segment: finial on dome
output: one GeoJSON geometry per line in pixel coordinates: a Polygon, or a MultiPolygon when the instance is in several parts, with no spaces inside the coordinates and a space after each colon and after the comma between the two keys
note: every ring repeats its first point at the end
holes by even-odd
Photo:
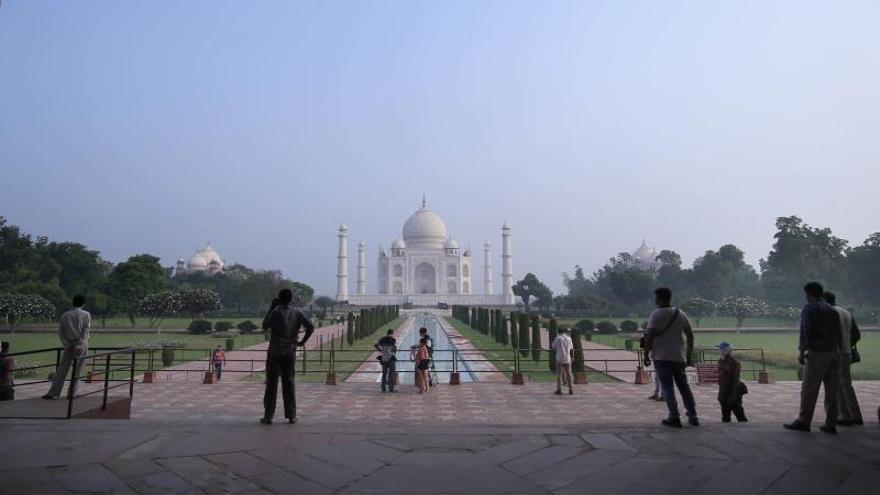
{"type": "Polygon", "coordinates": [[[423,193],[423,197],[422,206],[424,209],[426,206],[426,193],[423,193]]]}

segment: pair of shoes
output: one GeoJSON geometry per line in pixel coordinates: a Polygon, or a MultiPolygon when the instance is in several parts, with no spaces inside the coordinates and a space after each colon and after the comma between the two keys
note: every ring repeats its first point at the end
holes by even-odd
{"type": "Polygon", "coordinates": [[[721,422],[724,423],[730,423],[731,421],[731,419],[729,418],[722,418],[721,422]]]}
{"type": "Polygon", "coordinates": [[[392,389],[391,388],[390,393],[396,393],[396,390],[392,389]]]}
{"type": "Polygon", "coordinates": [[[658,396],[653,399],[653,400],[658,402],[662,402],[666,400],[661,396],[658,396]]]}
{"type": "Polygon", "coordinates": [[[748,422],[748,419],[745,417],[741,418],[743,419],[739,419],[737,420],[741,423],[745,423],[748,422]]]}
{"type": "Polygon", "coordinates": [[[265,425],[272,424],[272,419],[266,417],[262,417],[260,420],[260,423],[265,425]]]}
{"type": "Polygon", "coordinates": [[[42,399],[51,400],[55,400],[59,399],[60,396],[54,396],[47,394],[42,396],[42,399]]]}
{"type": "Polygon", "coordinates": [[[561,395],[562,393],[562,391],[558,389],[553,393],[556,395],[561,395]]]}
{"type": "Polygon", "coordinates": [[[298,421],[297,417],[293,416],[295,417],[288,418],[288,423],[291,424],[296,424],[298,421]]]}
{"type": "Polygon", "coordinates": [[[803,423],[798,420],[796,420],[791,423],[782,425],[784,428],[789,430],[809,432],[811,431],[811,427],[803,423]]]}
{"type": "Polygon", "coordinates": [[[826,425],[828,424],[819,427],[820,431],[824,433],[831,434],[836,434],[838,433],[836,427],[833,425],[826,425]]]}
{"type": "Polygon", "coordinates": [[[680,418],[668,418],[661,421],[662,425],[671,427],[676,428],[682,428],[682,424],[680,420],[680,418]]]}
{"type": "Polygon", "coordinates": [[[849,420],[839,420],[835,425],[849,427],[854,425],[853,421],[849,420]]]}
{"type": "Polygon", "coordinates": [[[573,395],[573,390],[571,389],[569,389],[569,395],[573,395]]]}
{"type": "Polygon", "coordinates": [[[688,424],[693,427],[697,427],[701,425],[700,424],[698,417],[694,416],[688,418],[688,424]]]}
{"type": "Polygon", "coordinates": [[[648,400],[654,400],[654,401],[658,400],[658,396],[659,395],[653,394],[648,397],[648,400]]]}

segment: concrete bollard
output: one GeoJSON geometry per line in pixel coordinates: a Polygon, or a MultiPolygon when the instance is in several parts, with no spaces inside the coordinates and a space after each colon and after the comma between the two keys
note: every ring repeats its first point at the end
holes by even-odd
{"type": "Polygon", "coordinates": [[[774,384],[775,380],[772,371],[760,371],[758,378],[758,383],[763,384],[774,384]]]}
{"type": "Polygon", "coordinates": [[[325,385],[333,385],[333,386],[337,385],[337,382],[336,373],[332,372],[329,372],[326,374],[325,385]]]}
{"type": "Polygon", "coordinates": [[[144,373],[143,379],[143,383],[154,383],[158,381],[157,375],[157,371],[148,371],[144,373]]]}
{"type": "Polygon", "coordinates": [[[459,385],[461,384],[460,377],[460,373],[458,372],[451,372],[450,375],[450,385],[459,385]]]}
{"type": "Polygon", "coordinates": [[[646,371],[643,368],[635,372],[635,384],[639,384],[642,385],[650,383],[650,374],[646,371]]]}
{"type": "Polygon", "coordinates": [[[572,375],[574,375],[574,384],[583,385],[588,384],[588,381],[587,376],[585,372],[576,372],[572,375]]]}
{"type": "Polygon", "coordinates": [[[523,373],[519,372],[514,372],[512,375],[512,379],[511,383],[514,385],[524,385],[523,373]]]}

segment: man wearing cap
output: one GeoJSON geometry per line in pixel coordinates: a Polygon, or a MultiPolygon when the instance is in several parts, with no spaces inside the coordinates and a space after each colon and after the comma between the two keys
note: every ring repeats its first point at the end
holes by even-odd
{"type": "Polygon", "coordinates": [[[722,416],[722,422],[726,423],[731,421],[731,411],[739,422],[747,422],[742,403],[742,397],[746,390],[745,385],[740,381],[741,363],[732,356],[733,346],[727,342],[723,342],[717,346],[721,356],[718,362],[719,372],[719,383],[718,400],[721,406],[722,416]]]}

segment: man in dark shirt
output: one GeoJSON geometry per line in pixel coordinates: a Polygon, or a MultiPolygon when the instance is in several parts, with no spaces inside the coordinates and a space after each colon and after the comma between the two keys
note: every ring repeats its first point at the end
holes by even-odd
{"type": "Polygon", "coordinates": [[[282,382],[282,394],[284,406],[284,415],[290,423],[297,423],[294,382],[295,352],[297,347],[303,347],[314,332],[314,327],[305,315],[293,307],[291,303],[293,297],[291,289],[282,289],[277,300],[273,300],[272,306],[263,321],[262,329],[270,331],[270,340],[266,365],[266,387],[264,397],[264,415],[260,422],[264,424],[271,424],[276,404],[279,375],[282,382]],[[300,328],[305,328],[305,334],[301,341],[297,339],[300,328]]]}
{"type": "Polygon", "coordinates": [[[804,366],[801,395],[800,414],[794,422],[784,425],[786,429],[805,431],[809,431],[817,401],[820,385],[824,386],[825,397],[826,423],[819,429],[824,432],[835,434],[838,409],[837,397],[840,377],[839,370],[840,320],[839,313],[831,306],[822,300],[824,289],[818,282],[812,282],[803,286],[807,301],[801,313],[800,333],[798,362],[804,366]]]}
{"type": "Polygon", "coordinates": [[[382,366],[381,387],[382,392],[386,392],[386,389],[393,393],[395,392],[396,372],[396,351],[397,353],[396,339],[393,337],[394,329],[389,329],[386,336],[380,339],[374,346],[379,353],[378,358],[382,366]]]}

